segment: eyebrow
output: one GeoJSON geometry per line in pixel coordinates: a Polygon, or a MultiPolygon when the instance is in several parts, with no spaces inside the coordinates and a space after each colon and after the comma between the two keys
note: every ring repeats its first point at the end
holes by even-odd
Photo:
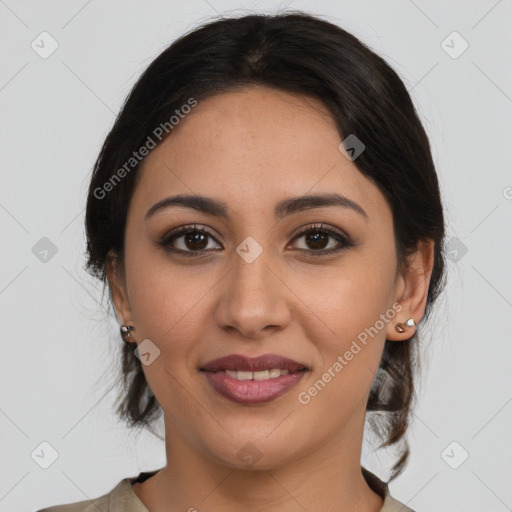
{"type": "MultiPolygon", "coordinates": [[[[324,194],[307,195],[287,198],[281,201],[275,206],[274,213],[277,218],[281,218],[298,212],[315,208],[335,206],[352,210],[368,220],[368,216],[364,209],[357,203],[347,197],[334,193],[324,194]]],[[[199,195],[179,195],[168,197],[158,202],[151,207],[146,214],[145,218],[146,220],[159,211],[174,206],[184,206],[211,215],[221,217],[226,219],[230,219],[226,203],[213,198],[199,195]]]]}

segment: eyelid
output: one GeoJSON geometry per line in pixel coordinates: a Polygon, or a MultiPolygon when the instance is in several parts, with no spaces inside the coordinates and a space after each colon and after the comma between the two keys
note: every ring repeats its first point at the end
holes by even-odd
{"type": "Polygon", "coordinates": [[[292,234],[293,240],[298,237],[303,235],[308,232],[316,230],[335,234],[346,239],[350,240],[350,236],[342,230],[321,222],[319,223],[310,223],[305,225],[298,228],[294,234],[292,234]]]}

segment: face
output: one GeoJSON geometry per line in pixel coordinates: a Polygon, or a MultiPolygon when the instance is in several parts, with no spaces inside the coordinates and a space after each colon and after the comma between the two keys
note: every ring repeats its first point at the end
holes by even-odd
{"type": "Polygon", "coordinates": [[[152,363],[142,366],[149,385],[165,413],[166,443],[186,445],[195,453],[230,467],[242,467],[249,459],[262,468],[271,468],[310,454],[326,446],[360,444],[368,394],[378,367],[386,337],[400,339],[393,325],[412,316],[418,322],[423,312],[426,289],[398,274],[391,210],[382,193],[339,149],[341,139],[329,114],[318,101],[262,87],[252,87],[203,99],[173,130],[172,135],[146,157],[128,212],[124,262],[107,270],[119,320],[135,326],[136,343],[146,342],[152,363]],[[218,203],[216,209],[206,209],[164,200],[177,196],[204,196],[218,203]],[[337,204],[296,198],[339,195],[337,204]],[[215,359],[239,355],[219,362],[215,359]]]}

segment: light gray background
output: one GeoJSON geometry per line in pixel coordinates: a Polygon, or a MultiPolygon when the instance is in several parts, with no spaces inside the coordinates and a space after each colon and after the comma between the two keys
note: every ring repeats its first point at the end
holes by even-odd
{"type": "MultiPolygon", "coordinates": [[[[154,57],[177,36],[218,14],[294,8],[322,15],[350,31],[387,59],[403,78],[422,117],[431,141],[447,209],[448,235],[452,249],[447,292],[430,324],[431,342],[425,339],[423,376],[410,437],[413,457],[405,473],[390,485],[392,494],[419,512],[449,511],[503,511],[512,509],[512,377],[510,372],[512,287],[510,230],[512,211],[512,143],[511,1],[330,1],[248,2],[221,0],[158,1],[0,1],[0,85],[2,177],[0,192],[1,250],[0,300],[2,344],[0,383],[0,511],[29,511],[53,504],[93,498],[110,490],[120,479],[165,465],[163,441],[145,431],[136,439],[111,413],[116,390],[108,392],[111,377],[118,373],[119,340],[116,324],[99,304],[102,290],[84,271],[83,209],[88,177],[99,148],[133,82],[154,57]],[[48,31],[60,46],[45,60],[30,47],[42,31],[48,31]],[[42,237],[48,237],[58,250],[43,263],[31,250],[42,237]],[[45,470],[30,455],[51,452],[41,442],[47,442],[58,452],[58,459],[45,470]],[[456,59],[450,56],[464,47],[453,31],[458,31],[470,47],[456,59]]],[[[383,478],[390,461],[384,454],[373,455],[365,444],[364,463],[383,478]]]]}

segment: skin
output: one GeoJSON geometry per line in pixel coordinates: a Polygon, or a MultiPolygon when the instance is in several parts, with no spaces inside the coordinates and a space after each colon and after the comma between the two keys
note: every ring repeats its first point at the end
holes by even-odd
{"type": "MultiPolygon", "coordinates": [[[[398,274],[391,210],[384,196],[338,148],[341,139],[328,112],[319,101],[256,85],[203,100],[145,160],[128,212],[124,260],[108,259],[107,274],[119,323],[134,326],[136,343],[149,338],[161,352],[151,364],[143,367],[148,383],[164,411],[167,465],[153,477],[132,488],[149,510],[268,511],[334,510],[373,512],[381,509],[384,500],[369,488],[361,473],[360,462],[365,410],[369,391],[380,361],[385,341],[408,339],[414,332],[414,326],[400,335],[393,326],[411,317],[418,323],[424,314],[433,260],[433,243],[420,243],[405,274],[398,274]],[[310,369],[295,389],[264,405],[240,405],[223,398],[212,389],[198,368],[208,360],[234,353],[252,356],[273,352],[306,364],[310,369]],[[306,405],[299,403],[298,394],[309,389],[365,329],[398,302],[403,309],[306,405]],[[365,209],[368,219],[350,209],[332,206],[304,210],[276,220],[274,204],[287,197],[334,192],[348,197],[365,209]],[[224,219],[179,205],[162,209],[145,221],[146,212],[158,201],[176,194],[200,194],[226,202],[231,219],[224,219]],[[326,256],[315,255],[315,245],[296,232],[317,222],[347,234],[356,245],[326,256]],[[176,248],[191,252],[205,247],[208,254],[196,257],[169,253],[156,242],[175,228],[194,223],[213,235],[202,244],[186,243],[183,235],[172,242],[176,248]],[[234,250],[248,236],[254,237],[264,251],[250,264],[234,250]],[[236,454],[250,441],[262,457],[249,468],[236,454]]],[[[330,236],[321,248],[334,248],[341,244],[330,236]]]]}

